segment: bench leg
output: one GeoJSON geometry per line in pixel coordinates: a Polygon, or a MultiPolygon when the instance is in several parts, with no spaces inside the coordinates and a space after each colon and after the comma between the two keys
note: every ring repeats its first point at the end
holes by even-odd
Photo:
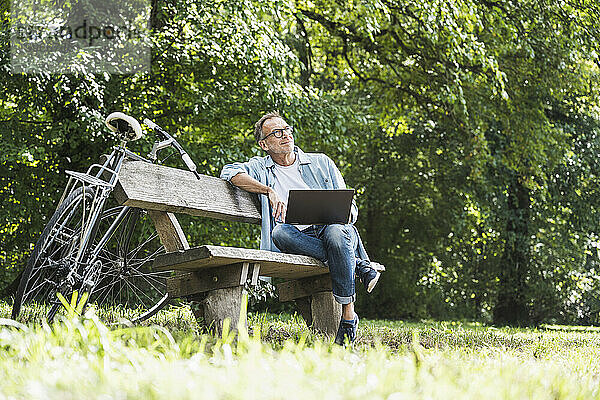
{"type": "MultiPolygon", "coordinates": [[[[244,288],[241,286],[219,289],[208,292],[201,301],[195,306],[196,310],[193,314],[198,318],[203,318],[198,322],[206,325],[218,335],[222,335],[223,329],[223,323],[226,319],[230,319],[230,330],[237,330],[238,323],[240,322],[240,313],[242,305],[243,293],[244,288]]],[[[241,322],[244,327],[247,327],[247,321],[245,313],[241,322]]]]}
{"type": "Polygon", "coordinates": [[[337,332],[342,313],[342,306],[334,300],[332,292],[320,292],[312,295],[296,299],[295,301],[298,311],[305,321],[307,325],[319,332],[333,337],[337,332]]]}
{"type": "Polygon", "coordinates": [[[320,292],[312,295],[311,304],[312,325],[314,329],[329,336],[335,336],[342,316],[342,307],[334,298],[332,292],[320,292]]]}
{"type": "Polygon", "coordinates": [[[331,279],[329,274],[284,282],[278,285],[277,288],[280,302],[295,300],[299,312],[309,326],[316,330],[329,336],[332,336],[336,334],[341,319],[342,311],[341,305],[336,302],[331,291],[331,279]]]}
{"type": "Polygon", "coordinates": [[[340,304],[336,302],[331,292],[320,292],[312,295],[296,299],[295,301],[298,311],[305,321],[307,325],[319,332],[333,337],[336,334],[342,314],[342,308],[340,304]]]}
{"type": "MultiPolygon", "coordinates": [[[[171,297],[188,297],[192,301],[190,305],[198,323],[206,326],[214,332],[221,336],[225,319],[230,319],[230,330],[236,330],[240,319],[244,290],[244,284],[257,285],[260,268],[260,264],[244,262],[235,264],[182,274],[169,278],[167,282],[167,289],[171,297]]],[[[245,313],[241,316],[241,324],[247,328],[247,317],[245,313]]]]}

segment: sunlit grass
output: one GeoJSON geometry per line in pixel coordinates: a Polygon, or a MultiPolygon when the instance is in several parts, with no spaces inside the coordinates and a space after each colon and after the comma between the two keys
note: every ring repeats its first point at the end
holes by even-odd
{"type": "MultiPolygon", "coordinates": [[[[343,349],[331,344],[331,339],[313,332],[296,315],[249,314],[249,330],[238,337],[230,333],[217,338],[207,334],[196,322],[188,306],[172,307],[161,312],[143,326],[128,327],[125,319],[132,315],[130,310],[111,308],[93,310],[83,318],[71,318],[62,314],[59,322],[51,326],[41,323],[45,307],[33,306],[24,308],[22,329],[7,326],[0,328],[0,398],[222,398],[267,399],[348,398],[352,399],[461,398],[552,398],[600,398],[598,391],[600,372],[600,338],[598,330],[583,330],[579,327],[550,327],[539,329],[493,328],[474,323],[448,322],[362,321],[355,349],[343,349]]],[[[10,305],[0,302],[0,318],[9,318],[10,305]]]]}

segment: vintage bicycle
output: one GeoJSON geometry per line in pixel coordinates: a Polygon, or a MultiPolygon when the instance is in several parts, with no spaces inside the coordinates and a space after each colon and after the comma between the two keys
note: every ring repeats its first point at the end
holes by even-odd
{"type": "Polygon", "coordinates": [[[152,271],[152,260],[164,251],[153,223],[145,210],[117,204],[112,195],[118,182],[121,167],[128,159],[161,164],[159,153],[169,147],[175,150],[189,170],[199,177],[194,163],[176,139],[148,118],[143,121],[157,136],[150,155],[143,157],[127,149],[127,143],[142,138],[143,134],[140,123],[134,118],[120,112],[109,114],[105,121],[107,127],[118,135],[119,143],[101,163],[91,165],[86,172],[66,171],[69,179],[56,210],[43,230],[32,252],[20,279],[12,309],[12,318],[16,320],[24,303],[36,302],[48,304],[47,320],[52,321],[61,305],[57,292],[68,298],[75,291],[89,294],[87,301],[99,304],[119,304],[130,309],[133,322],[141,321],[154,315],[170,301],[166,291],[166,279],[171,275],[169,271],[152,271]]]}

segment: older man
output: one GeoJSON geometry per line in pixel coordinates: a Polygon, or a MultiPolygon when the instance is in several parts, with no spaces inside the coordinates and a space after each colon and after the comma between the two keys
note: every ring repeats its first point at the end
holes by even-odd
{"type": "Polygon", "coordinates": [[[262,213],[261,249],[312,256],[326,263],[330,270],[334,298],[342,305],[342,317],[336,337],[335,342],[342,345],[346,337],[351,343],[355,340],[358,324],[358,317],[354,311],[354,302],[356,297],[354,282],[356,273],[368,292],[372,291],[380,276],[375,264],[370,262],[354,224],[358,214],[357,206],[353,203],[349,224],[314,225],[306,226],[285,224],[286,205],[290,189],[342,189],[346,187],[343,178],[333,161],[324,154],[312,153],[305,153],[294,144],[293,130],[277,112],[271,112],[263,116],[255,125],[255,137],[258,144],[268,155],[264,157],[254,157],[244,163],[235,163],[224,166],[221,174],[222,178],[247,191],[260,194],[262,213]]]}

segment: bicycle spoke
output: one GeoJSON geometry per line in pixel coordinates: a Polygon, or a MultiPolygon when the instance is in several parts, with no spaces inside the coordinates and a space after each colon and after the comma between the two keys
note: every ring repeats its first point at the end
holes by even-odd
{"type": "Polygon", "coordinates": [[[140,260],[141,259],[133,259],[138,262],[136,263],[139,265],[145,265],[147,261],[154,260],[158,254],[159,254],[163,252],[163,248],[161,247],[160,247],[151,254],[140,260]]]}
{"type": "Polygon", "coordinates": [[[135,248],[127,254],[127,257],[131,257],[132,254],[137,254],[140,250],[142,248],[153,240],[159,236],[157,234],[153,234],[142,243],[135,248]]]}
{"type": "Polygon", "coordinates": [[[120,281],[115,280],[109,285],[111,286],[107,285],[107,289],[105,289],[105,293],[103,297],[99,300],[99,304],[102,304],[104,301],[109,299],[110,298],[115,298],[115,296],[114,295],[109,297],[110,293],[114,293],[115,287],[118,285],[120,285],[120,281]]]}
{"type": "MultiPolygon", "coordinates": [[[[127,292],[134,294],[141,304],[144,304],[144,300],[138,295],[138,292],[135,288],[131,286],[130,282],[124,280],[125,284],[131,289],[127,292]]],[[[147,294],[142,292],[142,294],[146,296],[149,300],[152,300],[147,294]]]]}
{"type": "Polygon", "coordinates": [[[114,290],[114,288],[119,281],[117,280],[113,280],[113,281],[104,286],[100,289],[98,290],[99,294],[104,293],[104,295],[98,301],[100,304],[106,300],[108,295],[114,290]]]}
{"type": "Polygon", "coordinates": [[[141,278],[151,286],[151,287],[155,289],[153,290],[160,291],[150,280],[151,279],[153,279],[160,287],[163,283],[155,278],[149,277],[146,275],[142,274],[138,276],[141,278]]]}
{"type": "Polygon", "coordinates": [[[46,299],[48,292],[53,290],[57,286],[56,282],[45,277],[41,275],[36,278],[34,283],[30,289],[25,293],[24,298],[28,300],[34,297],[41,299],[46,299]],[[30,296],[35,293],[40,289],[44,287],[45,284],[46,290],[36,296],[30,296]]]}

